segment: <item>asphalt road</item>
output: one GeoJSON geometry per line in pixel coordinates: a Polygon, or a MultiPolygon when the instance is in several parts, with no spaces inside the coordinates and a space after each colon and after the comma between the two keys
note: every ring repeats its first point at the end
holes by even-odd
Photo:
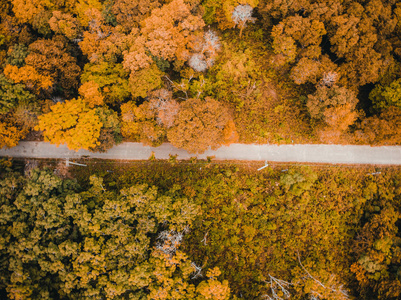
{"type": "Polygon", "coordinates": [[[175,148],[170,144],[164,144],[159,147],[154,147],[144,146],[140,143],[123,143],[114,147],[105,153],[94,153],[84,150],[77,151],[69,150],[64,144],[58,147],[47,142],[21,142],[18,146],[8,149],[4,148],[0,149],[0,156],[20,157],[31,158],[68,158],[75,159],[83,156],[87,156],[91,158],[110,159],[133,160],[141,160],[148,159],[153,151],[157,159],[169,159],[169,154],[176,155],[178,159],[188,159],[195,156],[202,159],[212,156],[217,160],[246,160],[259,161],[292,162],[327,163],[338,164],[369,164],[392,165],[401,165],[401,146],[386,146],[378,147],[346,145],[303,145],[299,144],[295,145],[262,145],[232,144],[229,146],[224,146],[214,151],[209,150],[200,155],[191,154],[184,150],[175,148]]]}

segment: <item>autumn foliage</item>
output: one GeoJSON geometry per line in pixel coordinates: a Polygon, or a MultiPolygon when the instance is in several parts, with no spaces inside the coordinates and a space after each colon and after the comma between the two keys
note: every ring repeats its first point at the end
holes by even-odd
{"type": "Polygon", "coordinates": [[[80,97],[90,109],[112,111],[119,116],[119,124],[113,121],[113,128],[103,128],[98,138],[104,150],[123,138],[156,146],[166,141],[195,153],[237,141],[241,143],[278,143],[397,144],[398,120],[396,109],[401,107],[401,38],[401,7],[396,1],[370,0],[364,2],[353,0],[308,1],[228,0],[149,0],[68,0],[64,1],[26,0],[13,0],[0,3],[0,112],[4,120],[11,124],[16,116],[36,116],[49,111],[50,106],[80,97]],[[217,131],[209,130],[209,120],[196,130],[187,128],[196,123],[187,109],[195,98],[203,104],[212,99],[230,115],[223,126],[217,119],[217,131]],[[167,101],[154,94],[162,90],[170,94],[167,101]],[[125,116],[136,106],[135,118],[125,116]],[[200,136],[199,142],[191,143],[195,136],[200,136]]]}
{"type": "Polygon", "coordinates": [[[205,100],[197,99],[187,99],[182,105],[175,119],[174,124],[169,130],[167,134],[169,140],[174,146],[188,150],[190,152],[203,152],[209,148],[215,149],[224,144],[225,140],[224,128],[229,125],[231,119],[230,114],[227,109],[212,98],[206,98],[205,100]]]}
{"type": "Polygon", "coordinates": [[[50,112],[39,117],[38,130],[42,130],[46,141],[47,140],[58,145],[65,143],[71,149],[77,150],[82,148],[87,150],[94,147],[98,144],[98,140],[102,124],[94,109],[89,109],[82,99],[74,99],[64,102],[66,103],[59,103],[51,107],[51,112],[50,112]]]}
{"type": "Polygon", "coordinates": [[[0,121],[0,148],[6,147],[10,148],[15,146],[18,144],[19,140],[23,138],[25,135],[27,133],[12,124],[0,121]]]}
{"type": "Polygon", "coordinates": [[[189,256],[180,249],[182,238],[192,225],[199,211],[199,206],[183,194],[178,185],[174,185],[168,191],[162,192],[155,186],[140,184],[127,186],[118,191],[109,190],[101,177],[94,175],[88,178],[90,186],[79,191],[76,182],[71,180],[62,180],[49,170],[31,170],[29,178],[25,178],[16,174],[0,179],[1,230],[0,251],[4,259],[1,266],[2,272],[0,289],[5,291],[9,298],[50,299],[54,297],[79,298],[94,297],[113,299],[129,297],[149,299],[207,299],[226,300],[231,295],[227,280],[219,280],[220,272],[217,267],[207,272],[208,278],[199,282],[192,281],[191,276],[195,270],[189,256]],[[9,226],[15,228],[6,233],[5,229],[9,226]]]}
{"type": "MultiPolygon", "coordinates": [[[[272,144],[323,143],[381,145],[401,145],[401,4],[395,0],[293,0],[0,0],[0,147],[15,147],[22,139],[36,137],[57,145],[64,144],[75,150],[106,151],[123,140],[155,147],[166,142],[195,154],[236,142],[272,144]]],[[[13,166],[9,159],[0,159],[0,299],[165,299],[226,300],[230,299],[391,300],[401,299],[401,179],[399,169],[380,166],[351,168],[271,165],[257,172],[251,171],[261,167],[250,163],[239,165],[198,160],[178,162],[173,155],[169,162],[139,162],[134,165],[86,161],[88,168],[59,167],[54,171],[53,162],[46,161],[51,170],[33,169],[19,161],[13,166]],[[71,176],[74,180],[58,178],[55,173],[71,176]]]]}
{"type": "Polygon", "coordinates": [[[30,89],[38,93],[40,89],[48,90],[53,84],[51,76],[45,76],[41,75],[36,71],[34,67],[30,66],[24,66],[20,68],[16,66],[11,65],[7,65],[4,69],[4,73],[8,78],[12,80],[16,83],[24,83],[28,89],[30,89]]]}
{"type": "Polygon", "coordinates": [[[271,165],[260,172],[255,170],[258,164],[219,164],[193,160],[191,164],[166,162],[105,165],[99,167],[99,162],[86,161],[88,168],[69,168],[74,180],[61,179],[53,174],[53,170],[26,170],[26,176],[5,170],[7,163],[0,162],[1,177],[0,181],[1,225],[0,252],[2,256],[0,290],[10,298],[22,295],[35,299],[44,299],[48,294],[71,299],[93,295],[113,299],[124,297],[142,297],[146,299],[220,299],[272,297],[279,294],[295,299],[309,299],[315,297],[338,300],[353,299],[397,299],[400,295],[400,281],[397,272],[400,266],[399,221],[400,176],[398,168],[357,167],[315,167],[279,165],[271,165]]]}

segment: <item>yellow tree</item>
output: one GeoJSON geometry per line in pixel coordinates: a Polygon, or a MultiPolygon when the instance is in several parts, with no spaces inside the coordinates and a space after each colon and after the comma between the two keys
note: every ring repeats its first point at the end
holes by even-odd
{"type": "Polygon", "coordinates": [[[94,16],[95,15],[101,14],[102,6],[102,5],[101,1],[95,0],[76,0],[76,2],[74,6],[74,13],[76,14],[79,21],[83,27],[87,27],[89,26],[91,21],[95,19],[94,16]]]}
{"type": "Polygon", "coordinates": [[[0,114],[6,114],[19,105],[24,104],[35,102],[35,97],[29,92],[25,90],[23,84],[16,84],[12,81],[7,79],[4,75],[0,74],[0,114]]]}
{"type": "Polygon", "coordinates": [[[100,135],[100,131],[103,125],[100,121],[99,117],[94,109],[89,109],[82,99],[73,99],[62,103],[58,103],[50,108],[52,112],[39,116],[39,123],[36,129],[43,131],[43,133],[45,140],[58,145],[61,144],[66,143],[69,148],[75,150],[84,149],[88,150],[95,147],[99,144],[98,140],[100,135]]]}
{"type": "Polygon", "coordinates": [[[135,140],[136,139],[139,132],[139,126],[137,121],[137,117],[139,113],[138,108],[135,104],[135,103],[131,101],[121,105],[120,110],[121,108],[121,132],[124,138],[131,140],[135,140]]]}
{"type": "MultiPolygon", "coordinates": [[[[103,96],[106,103],[112,103],[121,102],[130,96],[129,87],[129,83],[127,77],[128,73],[124,71],[124,70],[121,64],[108,62],[103,61],[103,62],[96,64],[88,63],[85,65],[83,73],[81,77],[81,82],[83,83],[92,82],[97,84],[100,91],[103,96]]],[[[90,85],[94,86],[93,84],[90,85]]]]}
{"type": "Polygon", "coordinates": [[[215,300],[224,300],[229,299],[230,295],[230,290],[229,285],[227,279],[222,282],[218,281],[217,278],[221,273],[218,267],[213,268],[207,271],[206,276],[208,280],[203,281],[197,286],[196,290],[201,296],[197,298],[200,300],[206,299],[215,300]]]}
{"type": "Polygon", "coordinates": [[[194,299],[195,288],[189,278],[194,269],[185,254],[177,250],[185,229],[191,226],[200,209],[196,203],[182,196],[179,185],[175,185],[163,194],[154,186],[140,185],[128,186],[119,192],[114,190],[109,191],[103,179],[94,175],[89,178],[90,188],[82,190],[81,194],[75,192],[77,185],[73,181],[60,179],[49,170],[43,171],[35,169],[25,178],[13,174],[5,179],[1,175],[0,182],[1,221],[0,226],[0,247],[2,259],[0,278],[2,289],[6,290],[8,299],[52,299],[57,298],[80,299],[94,298],[101,299],[194,299]],[[171,236],[175,238],[174,245],[159,246],[171,240],[171,236]],[[168,296],[162,298],[157,296],[161,290],[168,296]],[[156,234],[162,232],[171,234],[156,234]]]}
{"type": "Polygon", "coordinates": [[[200,282],[197,287],[190,281],[190,275],[196,273],[195,265],[190,261],[185,253],[180,251],[179,248],[182,238],[182,233],[173,231],[168,232],[164,231],[159,235],[159,242],[152,254],[146,269],[142,267],[138,271],[142,273],[142,282],[148,283],[149,294],[147,299],[163,299],[167,300],[172,299],[183,300],[187,299],[208,300],[227,300],[230,296],[230,289],[227,280],[220,282],[217,278],[221,273],[218,267],[207,271],[206,275],[208,279],[200,282]],[[167,240],[161,241],[160,237],[168,235],[167,240]]]}

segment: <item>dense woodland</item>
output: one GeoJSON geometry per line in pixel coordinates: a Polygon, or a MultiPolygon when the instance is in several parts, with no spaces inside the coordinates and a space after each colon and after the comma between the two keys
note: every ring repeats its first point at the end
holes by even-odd
{"type": "MultiPolygon", "coordinates": [[[[0,0],[0,147],[13,147],[21,140],[44,140],[78,150],[104,151],[125,140],[157,146],[166,141],[194,153],[232,143],[332,143],[386,145],[401,144],[401,3],[396,0],[295,0],[12,0],[0,0]]],[[[83,168],[48,162],[23,171],[18,163],[0,159],[0,299],[195,299],[200,300],[255,299],[284,300],[401,299],[401,173],[399,168],[363,168],[272,165],[258,172],[251,163],[246,165],[193,160],[178,163],[172,156],[169,162],[149,161],[132,164],[93,161],[83,168]]]]}
{"type": "Polygon", "coordinates": [[[316,167],[275,165],[258,172],[255,166],[228,163],[222,164],[195,160],[177,163],[173,157],[170,162],[146,161],[133,164],[92,161],[87,168],[77,167],[69,170],[62,164],[46,163],[48,168],[25,169],[25,176],[5,161],[1,170],[0,187],[0,299],[196,299],[200,300],[255,299],[285,300],[290,299],[330,300],[357,299],[401,299],[401,177],[399,168],[384,168],[316,167]]]}
{"type": "Polygon", "coordinates": [[[139,141],[147,145],[157,146],[166,141],[194,153],[234,142],[251,143],[333,143],[387,145],[401,144],[401,3],[396,0],[295,0],[105,0],[0,0],[0,146],[13,147],[22,139],[49,141],[56,144],[66,143],[69,148],[103,151],[122,141],[139,141]]]}

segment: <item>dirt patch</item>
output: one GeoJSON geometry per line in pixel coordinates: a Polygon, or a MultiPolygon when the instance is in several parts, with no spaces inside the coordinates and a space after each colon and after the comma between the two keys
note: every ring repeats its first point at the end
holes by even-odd
{"type": "Polygon", "coordinates": [[[23,141],[44,141],[43,136],[41,131],[32,131],[28,132],[24,139],[21,140],[23,141]]]}

